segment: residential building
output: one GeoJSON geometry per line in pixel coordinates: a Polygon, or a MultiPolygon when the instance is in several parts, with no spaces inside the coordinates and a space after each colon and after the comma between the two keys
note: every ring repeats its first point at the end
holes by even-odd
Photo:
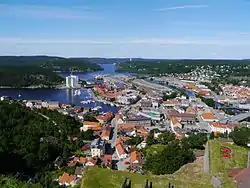
{"type": "Polygon", "coordinates": [[[233,131],[234,127],[233,125],[229,124],[224,124],[217,122],[210,122],[209,124],[209,128],[211,132],[218,133],[228,133],[228,134],[233,131]]]}
{"type": "Polygon", "coordinates": [[[59,107],[59,102],[57,101],[49,101],[48,104],[48,108],[52,110],[58,109],[60,106],[59,107]]]}
{"type": "Polygon", "coordinates": [[[131,169],[136,170],[141,169],[142,167],[142,158],[141,153],[137,151],[133,151],[132,153],[131,151],[130,162],[131,169]]]}
{"type": "Polygon", "coordinates": [[[95,122],[85,121],[84,120],[83,125],[80,129],[80,131],[84,131],[84,132],[88,130],[99,131],[102,129],[101,124],[99,122],[95,122]]]}
{"type": "Polygon", "coordinates": [[[110,130],[103,130],[100,136],[103,140],[108,141],[109,141],[110,137],[110,130]]]}
{"type": "Polygon", "coordinates": [[[105,144],[103,139],[99,138],[98,138],[94,140],[93,140],[90,147],[91,149],[91,153],[92,157],[97,157],[95,156],[99,157],[103,155],[105,151],[105,144]]]}
{"type": "Polygon", "coordinates": [[[71,175],[65,172],[64,173],[63,175],[59,177],[59,185],[62,186],[72,186],[76,185],[77,181],[77,177],[75,175],[71,175]]]}
{"type": "Polygon", "coordinates": [[[116,148],[116,153],[119,159],[123,159],[127,158],[128,155],[127,154],[124,148],[124,144],[122,140],[118,138],[116,141],[115,150],[116,148]]]}
{"type": "Polygon", "coordinates": [[[151,119],[147,117],[141,116],[143,115],[128,114],[124,119],[127,124],[133,124],[138,126],[142,126],[149,127],[151,126],[151,119]]]}
{"type": "Polygon", "coordinates": [[[96,116],[95,118],[102,124],[104,124],[111,120],[112,120],[112,119],[114,116],[115,115],[111,112],[107,112],[107,113],[100,115],[96,116]]]}
{"type": "Polygon", "coordinates": [[[206,113],[202,113],[200,116],[202,120],[208,122],[212,122],[216,121],[216,122],[220,120],[216,117],[216,115],[211,112],[204,112],[206,113]]]}
{"type": "Polygon", "coordinates": [[[172,129],[176,127],[182,128],[182,124],[180,122],[177,118],[178,117],[171,117],[170,120],[170,124],[172,129]]]}

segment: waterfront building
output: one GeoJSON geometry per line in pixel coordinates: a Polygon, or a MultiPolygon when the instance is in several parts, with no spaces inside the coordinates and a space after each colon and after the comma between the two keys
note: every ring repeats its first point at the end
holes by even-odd
{"type": "Polygon", "coordinates": [[[79,83],[79,79],[78,76],[72,75],[68,76],[66,78],[66,87],[69,88],[79,88],[80,87],[79,83]]]}

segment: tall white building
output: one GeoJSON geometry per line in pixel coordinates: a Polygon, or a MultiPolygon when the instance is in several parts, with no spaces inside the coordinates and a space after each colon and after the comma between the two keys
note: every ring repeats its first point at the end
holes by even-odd
{"type": "Polygon", "coordinates": [[[79,81],[78,76],[73,75],[69,75],[71,76],[66,77],[66,87],[69,88],[77,88],[81,85],[79,85],[79,81]]]}

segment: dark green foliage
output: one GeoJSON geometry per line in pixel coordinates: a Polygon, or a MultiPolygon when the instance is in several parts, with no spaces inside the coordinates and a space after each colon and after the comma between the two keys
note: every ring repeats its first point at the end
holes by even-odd
{"type": "Polygon", "coordinates": [[[94,71],[102,69],[98,64],[90,63],[84,60],[76,59],[69,59],[56,57],[38,56],[32,56],[28,57],[24,56],[19,57],[15,56],[2,56],[0,59],[0,86],[19,87],[27,87],[31,86],[42,87],[52,87],[62,83],[64,79],[55,72],[87,72],[94,71]]]}
{"type": "Polygon", "coordinates": [[[230,137],[233,139],[234,143],[240,146],[244,146],[246,147],[249,142],[250,144],[250,129],[246,127],[241,127],[243,128],[235,128],[234,131],[233,130],[230,134],[230,137]]]}
{"type": "Polygon", "coordinates": [[[5,67],[0,67],[0,86],[21,87],[35,86],[46,87],[52,87],[58,84],[62,84],[62,82],[64,79],[51,71],[46,69],[41,68],[34,66],[3,66],[5,67]]]}
{"type": "Polygon", "coordinates": [[[42,188],[44,187],[40,184],[35,184],[27,183],[17,180],[19,179],[8,177],[0,176],[0,187],[3,188],[42,188]]]}
{"type": "Polygon", "coordinates": [[[168,132],[164,132],[158,136],[157,141],[162,144],[168,144],[170,142],[175,140],[175,134],[167,131],[168,132]]]}
{"type": "Polygon", "coordinates": [[[84,118],[84,121],[99,122],[98,121],[94,116],[90,115],[86,115],[84,118]]]}
{"type": "Polygon", "coordinates": [[[147,138],[146,142],[148,146],[150,146],[157,143],[155,139],[154,138],[154,130],[151,130],[147,138]]]}
{"type": "Polygon", "coordinates": [[[200,97],[203,102],[210,107],[214,107],[213,108],[215,107],[215,102],[212,98],[208,98],[200,97]]]}
{"type": "MultiPolygon", "coordinates": [[[[72,141],[71,137],[76,136],[80,138],[79,128],[81,124],[71,117],[62,115],[57,112],[44,109],[33,111],[17,103],[9,104],[5,102],[1,102],[0,105],[0,164],[0,174],[12,175],[14,176],[17,172],[21,173],[20,178],[25,179],[35,177],[37,177],[39,182],[43,185],[46,183],[38,177],[42,177],[50,171],[54,169],[54,165],[53,163],[58,156],[61,156],[66,162],[71,154],[76,148],[76,144],[72,141]],[[43,114],[50,119],[47,119],[40,114],[43,114]],[[22,174],[25,175],[23,178],[22,174]]],[[[49,181],[48,176],[45,181],[49,181]]]]}
{"type": "Polygon", "coordinates": [[[207,135],[202,133],[197,133],[199,134],[193,134],[188,136],[190,137],[185,137],[181,140],[181,144],[183,148],[192,149],[205,149],[205,147],[204,146],[207,141],[207,135]]]}
{"type": "Polygon", "coordinates": [[[158,175],[163,174],[168,174],[173,173],[177,170],[183,165],[193,161],[195,157],[192,151],[181,147],[178,142],[172,142],[167,145],[166,146],[162,152],[158,152],[158,153],[154,155],[150,155],[146,157],[145,169],[150,171],[154,174],[158,175]]]}
{"type": "Polygon", "coordinates": [[[129,145],[135,146],[142,142],[143,140],[143,138],[139,136],[138,136],[131,138],[126,141],[126,144],[129,145]]]}
{"type": "Polygon", "coordinates": [[[155,75],[164,74],[171,74],[186,73],[190,72],[198,67],[205,66],[210,66],[212,70],[213,70],[222,75],[228,77],[229,75],[238,76],[249,76],[249,67],[250,61],[246,60],[205,60],[201,59],[199,60],[195,60],[189,59],[191,60],[156,60],[146,61],[141,60],[130,62],[120,63],[117,70],[121,72],[128,72],[146,74],[151,74],[155,75]],[[224,65],[224,69],[223,69],[219,66],[224,65]]]}
{"type": "Polygon", "coordinates": [[[211,132],[209,138],[211,140],[213,140],[215,137],[214,132],[211,132]]]}

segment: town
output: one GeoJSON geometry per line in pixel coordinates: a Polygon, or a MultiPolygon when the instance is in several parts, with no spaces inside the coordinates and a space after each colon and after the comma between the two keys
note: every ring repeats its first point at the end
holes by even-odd
{"type": "MultiPolygon", "coordinates": [[[[225,85],[221,86],[221,91],[218,95],[208,87],[204,82],[204,77],[200,79],[196,73],[196,77],[187,75],[151,77],[149,76],[142,79],[135,76],[121,76],[97,75],[92,82],[88,90],[93,101],[104,103],[117,107],[118,112],[103,112],[98,108],[89,108],[82,106],[77,106],[70,104],[62,104],[57,101],[25,100],[19,101],[30,109],[37,109],[46,108],[51,110],[55,110],[64,115],[73,117],[82,124],[78,131],[85,132],[90,131],[93,136],[93,140],[85,141],[77,153],[68,159],[68,170],[63,173],[57,180],[59,185],[63,186],[73,186],[77,184],[89,167],[97,166],[114,170],[144,174],[145,170],[144,166],[147,159],[142,151],[149,148],[149,137],[156,141],[163,138],[166,133],[172,135],[174,139],[180,140],[191,135],[196,135],[201,134],[207,137],[220,137],[225,139],[229,139],[229,134],[237,128],[246,127],[250,127],[250,88],[242,86],[225,85]]],[[[77,91],[75,95],[83,89],[76,76],[70,76],[66,78],[66,86],[73,90],[77,91]]],[[[205,151],[199,152],[194,155],[205,155],[205,151]]],[[[8,97],[2,96],[1,101],[8,100],[8,97]]],[[[77,141],[78,137],[72,137],[72,140],[77,141]]]]}

